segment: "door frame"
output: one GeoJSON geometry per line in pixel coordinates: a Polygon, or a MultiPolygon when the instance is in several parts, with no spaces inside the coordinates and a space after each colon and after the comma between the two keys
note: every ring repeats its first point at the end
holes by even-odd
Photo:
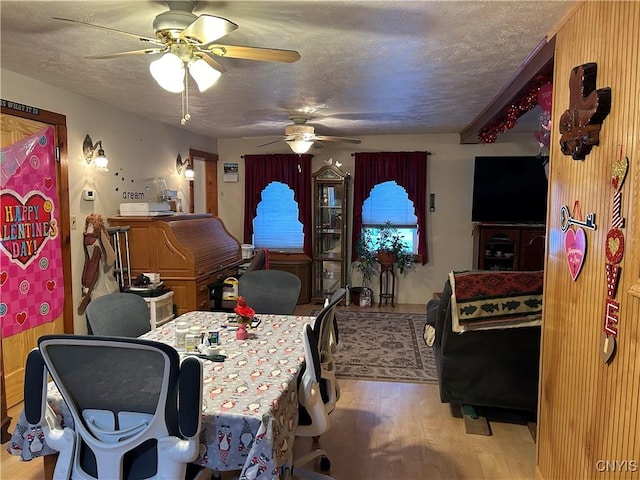
{"type": "MultiPolygon", "coordinates": [[[[206,212],[216,217],[218,216],[218,199],[217,168],[219,158],[217,154],[189,148],[189,164],[193,167],[195,159],[201,160],[205,162],[205,180],[202,184],[206,187],[206,212]]],[[[194,204],[195,199],[194,194],[194,181],[189,181],[189,213],[195,213],[194,204]]]]}

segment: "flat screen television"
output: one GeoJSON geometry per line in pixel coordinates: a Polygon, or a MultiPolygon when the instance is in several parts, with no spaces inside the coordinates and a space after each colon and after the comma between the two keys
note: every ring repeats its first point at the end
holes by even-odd
{"type": "Polygon", "coordinates": [[[537,223],[544,224],[546,220],[548,182],[544,170],[544,159],[534,156],[521,156],[489,157],[477,156],[475,160],[472,213],[472,221],[478,222],[515,223],[537,223]]]}

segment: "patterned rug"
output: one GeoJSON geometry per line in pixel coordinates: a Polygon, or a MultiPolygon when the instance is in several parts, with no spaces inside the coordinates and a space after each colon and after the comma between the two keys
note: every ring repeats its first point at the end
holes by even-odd
{"type": "Polygon", "coordinates": [[[376,313],[362,309],[362,311],[336,311],[339,336],[339,343],[335,358],[338,377],[347,378],[416,383],[437,383],[437,374],[432,349],[426,345],[423,339],[423,332],[426,321],[426,314],[376,313]]]}

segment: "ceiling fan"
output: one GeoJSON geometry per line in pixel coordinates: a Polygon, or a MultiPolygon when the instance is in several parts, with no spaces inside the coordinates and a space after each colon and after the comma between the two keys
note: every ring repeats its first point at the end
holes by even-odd
{"type": "Polygon", "coordinates": [[[311,119],[303,116],[293,116],[289,118],[293,123],[285,127],[285,133],[283,137],[257,146],[261,147],[269,145],[282,141],[286,142],[290,147],[294,153],[303,154],[307,152],[315,142],[319,141],[321,142],[326,141],[343,142],[347,143],[360,144],[361,140],[353,138],[335,136],[317,135],[313,126],[307,125],[307,121],[311,119]]]}
{"type": "Polygon", "coordinates": [[[111,28],[66,18],[52,17],[56,20],[82,25],[135,38],[148,46],[143,49],[107,54],[86,56],[90,59],[110,59],[145,54],[164,54],[150,64],[151,74],[162,88],[175,93],[181,93],[187,88],[185,64],[201,92],[212,86],[226,69],[213,57],[223,57],[273,62],[293,63],[300,58],[298,51],[212,43],[220,38],[237,29],[238,25],[224,18],[206,14],[198,16],[193,13],[198,1],[166,1],[169,10],[154,17],[153,26],[156,38],[147,37],[111,28]]]}

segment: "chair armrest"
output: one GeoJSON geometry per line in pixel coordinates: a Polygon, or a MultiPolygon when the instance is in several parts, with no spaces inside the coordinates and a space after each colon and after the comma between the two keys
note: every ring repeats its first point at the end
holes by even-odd
{"type": "Polygon", "coordinates": [[[187,357],[183,361],[180,367],[178,407],[179,411],[179,426],[181,434],[187,438],[191,438],[195,437],[199,434],[201,426],[202,396],[203,382],[202,365],[196,357],[187,357]]]}
{"type": "Polygon", "coordinates": [[[437,299],[432,299],[427,303],[426,312],[426,323],[431,326],[435,328],[437,323],[438,314],[441,300],[437,299]]]}

